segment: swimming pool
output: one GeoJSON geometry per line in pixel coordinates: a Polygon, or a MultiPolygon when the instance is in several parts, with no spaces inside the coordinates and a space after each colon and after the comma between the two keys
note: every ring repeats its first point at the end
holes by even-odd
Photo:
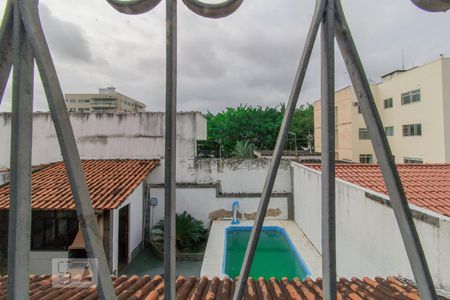
{"type": "MultiPolygon", "coordinates": [[[[275,226],[265,226],[262,230],[249,276],[256,278],[263,277],[267,278],[274,277],[279,278],[286,277],[291,279],[295,277],[302,279],[312,274],[297,251],[285,230],[283,228],[275,226]]],[[[235,226],[226,228],[223,272],[231,278],[234,278],[239,275],[252,227],[246,226],[235,226]]]]}

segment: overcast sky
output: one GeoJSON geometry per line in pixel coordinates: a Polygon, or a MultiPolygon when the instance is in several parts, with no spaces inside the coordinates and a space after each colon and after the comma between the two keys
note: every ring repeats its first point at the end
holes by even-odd
{"type": "MultiPolygon", "coordinates": [[[[178,63],[178,110],[220,111],[228,106],[236,106],[242,103],[252,105],[275,105],[287,101],[314,7],[314,0],[245,0],[239,10],[229,17],[221,19],[206,19],[191,12],[179,0],[178,63]]],[[[96,93],[99,87],[114,86],[120,92],[145,103],[149,111],[160,111],[164,109],[165,60],[165,1],[161,2],[156,9],[142,15],[130,16],[118,13],[105,0],[40,0],[40,12],[44,28],[56,66],[64,93],[96,93]]],[[[440,54],[450,57],[450,13],[431,14],[418,9],[408,0],[342,0],[346,15],[369,78],[377,82],[381,75],[402,67],[402,48],[405,54],[405,64],[407,68],[437,59],[440,54]]],[[[300,99],[300,104],[314,101],[320,97],[320,76],[319,43],[317,42],[300,99]]],[[[38,75],[35,81],[35,111],[48,110],[38,75]]],[[[349,81],[341,59],[338,55],[336,74],[338,88],[345,86],[349,81]]],[[[11,85],[10,83],[0,111],[10,111],[11,85]]],[[[6,0],[0,0],[0,8],[3,12],[6,0]]]]}

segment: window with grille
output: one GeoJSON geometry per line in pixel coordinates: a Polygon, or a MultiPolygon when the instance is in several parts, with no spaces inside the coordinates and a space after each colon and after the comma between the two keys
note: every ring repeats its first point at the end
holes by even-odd
{"type": "Polygon", "coordinates": [[[422,129],[421,124],[406,124],[408,125],[403,125],[403,136],[421,136],[422,134],[422,129]]]}
{"type": "Polygon", "coordinates": [[[385,130],[386,136],[394,136],[394,127],[392,126],[387,126],[389,127],[385,127],[385,130]]]}
{"type": "Polygon", "coordinates": [[[31,248],[31,250],[67,250],[70,245],[73,241],[78,231],[78,220],[75,212],[53,211],[33,211],[32,216],[31,248]]]}
{"type": "Polygon", "coordinates": [[[404,163],[409,164],[421,164],[423,163],[423,159],[418,158],[404,157],[404,163]]]}
{"type": "Polygon", "coordinates": [[[367,128],[359,128],[359,139],[362,140],[366,140],[370,139],[369,133],[367,128]]]}
{"type": "Polygon", "coordinates": [[[359,158],[360,163],[369,164],[373,162],[373,155],[371,154],[361,154],[360,153],[359,158]]]}
{"type": "Polygon", "coordinates": [[[401,96],[401,104],[403,105],[410,104],[416,102],[420,102],[421,100],[421,94],[420,89],[416,90],[415,90],[404,93],[401,96]]]}
{"type": "Polygon", "coordinates": [[[389,99],[385,99],[384,102],[384,107],[385,109],[389,108],[392,108],[393,106],[393,98],[387,98],[389,99]]]}

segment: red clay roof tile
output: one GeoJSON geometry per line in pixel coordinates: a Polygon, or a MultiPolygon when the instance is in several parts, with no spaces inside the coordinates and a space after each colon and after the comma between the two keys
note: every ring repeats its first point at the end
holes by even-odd
{"type": "MultiPolygon", "coordinates": [[[[428,209],[437,213],[450,217],[450,164],[399,164],[397,167],[404,187],[405,193],[409,202],[417,206],[428,209]]],[[[336,164],[336,177],[349,182],[375,191],[387,195],[387,190],[380,170],[378,164],[336,164]]],[[[308,167],[320,171],[322,166],[319,164],[304,164],[308,167]]]]}
{"type": "MultiPolygon", "coordinates": [[[[101,210],[108,209],[114,209],[120,206],[126,199],[139,185],[150,172],[156,168],[159,164],[159,160],[83,160],[82,164],[92,202],[95,209],[101,210]]],[[[32,208],[36,210],[75,210],[75,205],[67,176],[67,173],[63,162],[56,162],[32,173],[32,208]]],[[[0,187],[0,209],[9,209],[10,193],[10,185],[7,184],[0,187]]]]}
{"type": "MultiPolygon", "coordinates": [[[[389,277],[386,279],[380,278],[372,279],[366,278],[362,280],[355,278],[349,279],[341,278],[338,283],[338,299],[420,299],[417,289],[408,282],[398,277],[389,277]]],[[[308,279],[302,282],[297,277],[291,281],[285,278],[278,280],[274,278],[267,280],[260,278],[256,280],[249,278],[245,292],[244,300],[285,300],[322,299],[322,282],[320,278],[315,281],[308,279]]],[[[212,300],[227,300],[231,299],[234,291],[235,283],[228,278],[221,280],[216,277],[209,279],[205,277],[190,277],[189,279],[179,276],[176,282],[177,300],[197,300],[201,299],[212,300]]],[[[78,299],[98,299],[95,285],[87,280],[80,286],[70,286],[62,288],[52,288],[52,277],[48,275],[30,275],[30,299],[50,299],[55,300],[78,299]]],[[[117,299],[162,299],[164,288],[163,278],[159,275],[152,278],[148,276],[140,277],[134,275],[130,277],[122,276],[117,278],[113,277],[117,299]]],[[[0,300],[6,299],[7,285],[7,276],[1,276],[0,281],[0,300]]],[[[438,299],[449,299],[441,296],[438,299]]]]}

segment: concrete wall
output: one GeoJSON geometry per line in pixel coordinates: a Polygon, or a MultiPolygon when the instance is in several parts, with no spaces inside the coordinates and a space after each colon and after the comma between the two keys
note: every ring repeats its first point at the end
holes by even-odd
{"type": "MultiPolygon", "coordinates": [[[[337,267],[338,275],[349,277],[402,275],[412,280],[413,276],[399,230],[393,212],[391,208],[368,197],[370,195],[389,201],[388,197],[338,179],[336,185],[336,236],[337,267]]],[[[410,206],[416,213],[427,218],[428,223],[416,218],[414,219],[434,281],[438,288],[450,289],[450,257],[447,252],[450,247],[450,218],[445,217],[417,207],[410,206]]],[[[321,180],[320,173],[293,162],[295,221],[321,253],[321,180]]]]}
{"type": "MultiPolygon", "coordinates": [[[[336,190],[337,271],[339,276],[352,277],[401,275],[412,279],[413,276],[399,230],[392,209],[386,205],[369,198],[374,196],[389,202],[388,197],[337,179],[336,190]]],[[[445,217],[417,207],[411,206],[414,213],[426,218],[427,222],[414,218],[434,282],[438,288],[450,289],[450,257],[447,252],[450,247],[450,218],[445,217]]],[[[321,179],[320,173],[293,162],[293,169],[295,221],[319,251],[321,252],[321,179]]]]}
{"type": "MultiPolygon", "coordinates": [[[[177,212],[181,213],[185,210],[209,226],[209,214],[221,209],[230,211],[232,202],[236,200],[240,200],[240,212],[250,214],[256,212],[260,196],[268,170],[270,160],[264,159],[241,160],[237,159],[199,159],[182,163],[177,172],[177,212]]],[[[269,208],[277,209],[278,213],[271,211],[272,218],[288,219],[288,205],[291,192],[291,181],[289,161],[282,161],[275,184],[269,208]]],[[[163,218],[164,204],[164,192],[162,168],[160,167],[149,175],[151,184],[150,190],[151,196],[159,198],[159,203],[155,208],[154,224],[163,218]]]]}
{"type": "MultiPolygon", "coordinates": [[[[154,159],[164,157],[164,141],[165,119],[163,113],[141,112],[143,113],[114,114],[82,113],[70,113],[70,120],[75,134],[80,156],[85,159],[131,158],[142,159],[154,159]]],[[[33,165],[63,160],[62,159],[53,123],[49,113],[33,113],[33,165]]],[[[196,149],[196,138],[206,138],[206,120],[201,114],[194,112],[190,113],[177,113],[177,158],[181,160],[195,157],[196,149]]],[[[11,113],[0,113],[0,168],[9,167],[10,149],[11,113]]]]}
{"type": "Polygon", "coordinates": [[[129,226],[128,257],[130,261],[134,251],[138,252],[142,241],[143,215],[143,182],[136,189],[119,208],[112,211],[113,215],[113,248],[112,265],[112,270],[114,271],[118,269],[118,249],[119,227],[119,210],[125,206],[129,205],[129,226]]]}

